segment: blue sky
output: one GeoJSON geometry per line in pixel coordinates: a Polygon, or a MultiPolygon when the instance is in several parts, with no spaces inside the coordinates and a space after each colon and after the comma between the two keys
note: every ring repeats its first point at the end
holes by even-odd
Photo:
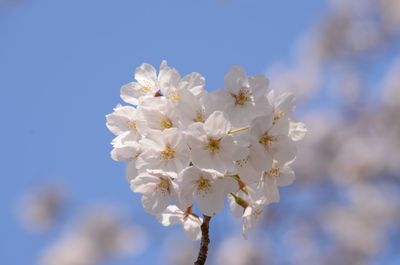
{"type": "MultiPolygon", "coordinates": [[[[0,210],[1,214],[0,263],[10,265],[33,264],[41,250],[57,237],[59,231],[54,231],[45,237],[32,235],[25,232],[16,219],[16,208],[21,195],[43,182],[60,182],[65,184],[71,198],[70,214],[75,215],[87,205],[97,202],[117,202],[131,209],[135,222],[165,231],[152,218],[144,215],[137,196],[132,195],[124,177],[124,165],[111,160],[109,143],[113,136],[106,130],[104,117],[117,104],[122,102],[119,97],[119,86],[132,80],[135,67],[146,61],[158,66],[161,60],[165,59],[183,74],[195,71],[206,77],[208,91],[222,86],[223,77],[231,66],[241,64],[250,74],[263,73],[272,62],[290,59],[296,39],[320,19],[327,5],[326,1],[294,1],[290,0],[196,1],[135,1],[75,0],[63,1],[41,0],[27,0],[19,7],[4,7],[0,12],[0,110],[3,115],[0,136],[0,177],[0,210]]],[[[157,260],[151,248],[141,257],[135,258],[135,264],[154,264],[157,260]]],[[[129,259],[116,261],[112,264],[133,264],[129,259]]]]}

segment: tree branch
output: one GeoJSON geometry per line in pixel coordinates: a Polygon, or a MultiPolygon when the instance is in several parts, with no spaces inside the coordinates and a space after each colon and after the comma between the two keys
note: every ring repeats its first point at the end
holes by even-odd
{"type": "Polygon", "coordinates": [[[207,257],[208,250],[208,246],[210,242],[209,235],[209,223],[212,217],[204,215],[204,219],[202,224],[201,227],[202,236],[201,241],[199,252],[197,260],[194,264],[195,265],[204,265],[206,261],[207,257]]]}

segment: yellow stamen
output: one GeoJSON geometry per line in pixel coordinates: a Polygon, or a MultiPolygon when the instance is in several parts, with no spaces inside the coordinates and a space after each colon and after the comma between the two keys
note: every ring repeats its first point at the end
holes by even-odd
{"type": "Polygon", "coordinates": [[[171,100],[179,101],[180,99],[180,97],[178,93],[176,92],[171,92],[170,94],[169,92],[168,98],[173,99],[171,100]]]}
{"type": "Polygon", "coordinates": [[[160,181],[157,185],[156,189],[157,189],[162,193],[165,195],[169,194],[170,190],[169,186],[170,186],[169,180],[167,179],[160,179],[160,181]]]}
{"type": "Polygon", "coordinates": [[[136,122],[134,120],[130,120],[132,121],[129,121],[128,126],[130,129],[136,129],[136,122]]]}
{"type": "Polygon", "coordinates": [[[268,173],[267,171],[267,175],[271,177],[278,177],[279,175],[280,169],[277,167],[273,167],[268,173]]]}
{"type": "Polygon", "coordinates": [[[249,91],[245,88],[241,88],[238,93],[237,95],[233,94],[232,95],[235,99],[235,104],[244,106],[243,105],[250,100],[249,93],[249,91]]]}
{"type": "Polygon", "coordinates": [[[277,111],[275,114],[274,119],[273,117],[273,121],[272,123],[274,124],[285,115],[285,113],[281,111],[277,111]]]}
{"type": "Polygon", "coordinates": [[[202,177],[200,177],[200,178],[197,182],[197,189],[199,192],[202,191],[206,193],[211,189],[211,185],[209,180],[202,177]]]}
{"type": "Polygon", "coordinates": [[[201,111],[197,111],[196,115],[194,119],[195,122],[200,122],[204,123],[205,119],[205,116],[203,112],[201,111]]]}
{"type": "Polygon", "coordinates": [[[148,85],[144,86],[141,88],[141,90],[144,94],[148,94],[151,90],[150,86],[148,85]]]}
{"type": "Polygon", "coordinates": [[[216,139],[210,138],[209,137],[208,142],[206,146],[206,150],[207,149],[211,151],[211,153],[213,153],[217,152],[220,148],[220,143],[221,139],[216,139]]]}
{"type": "Polygon", "coordinates": [[[167,145],[165,149],[161,152],[161,156],[160,154],[161,159],[166,160],[170,160],[174,158],[175,156],[175,150],[170,147],[172,146],[168,145],[167,145]]]}
{"type": "Polygon", "coordinates": [[[240,167],[242,167],[248,163],[249,159],[249,157],[246,158],[241,160],[236,160],[235,163],[240,167]]]}
{"type": "Polygon", "coordinates": [[[172,127],[173,125],[171,121],[168,117],[163,117],[160,121],[160,125],[162,129],[167,129],[172,127]]]}
{"type": "Polygon", "coordinates": [[[259,143],[265,146],[265,147],[269,147],[272,143],[272,142],[277,141],[277,138],[274,136],[270,135],[267,133],[266,133],[259,138],[259,143]]]}

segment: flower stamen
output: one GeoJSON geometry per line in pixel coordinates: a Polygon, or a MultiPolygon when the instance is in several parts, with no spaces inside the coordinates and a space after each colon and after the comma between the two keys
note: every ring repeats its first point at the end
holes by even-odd
{"type": "Polygon", "coordinates": [[[136,122],[134,120],[130,120],[132,121],[129,121],[128,125],[129,129],[136,129],[136,122]]]}
{"type": "Polygon", "coordinates": [[[175,150],[169,145],[167,145],[163,151],[162,150],[160,157],[162,158],[160,159],[166,160],[170,160],[174,158],[175,156],[175,150]]]}
{"type": "Polygon", "coordinates": [[[200,122],[204,123],[205,121],[205,116],[203,112],[204,111],[199,110],[201,111],[197,111],[196,115],[194,119],[195,122],[200,122]]]}
{"type": "Polygon", "coordinates": [[[170,184],[168,179],[160,179],[160,182],[157,184],[156,189],[160,191],[163,195],[166,195],[170,193],[170,184]]]}
{"type": "Polygon", "coordinates": [[[285,113],[281,111],[277,111],[274,116],[272,124],[274,125],[275,123],[285,115],[285,113]]]}
{"type": "Polygon", "coordinates": [[[197,185],[197,189],[199,193],[201,192],[208,193],[211,188],[211,184],[209,180],[202,177],[200,177],[199,181],[198,179],[196,183],[197,185]]]}
{"type": "Polygon", "coordinates": [[[176,92],[171,92],[168,94],[168,98],[173,100],[178,101],[180,100],[180,97],[178,93],[176,92]]]}
{"type": "Polygon", "coordinates": [[[160,125],[163,130],[166,129],[171,128],[173,125],[171,120],[167,117],[163,117],[160,121],[160,125]]]}
{"type": "Polygon", "coordinates": [[[266,147],[270,147],[273,142],[277,141],[277,138],[275,136],[271,135],[270,135],[267,133],[263,134],[259,139],[259,143],[265,146],[266,147]]]}
{"type": "Polygon", "coordinates": [[[206,150],[207,149],[211,151],[211,153],[213,153],[217,152],[220,148],[220,143],[221,139],[218,139],[210,138],[209,137],[208,142],[206,146],[206,150]]]}
{"type": "Polygon", "coordinates": [[[250,97],[248,89],[247,89],[243,87],[242,89],[241,87],[237,95],[233,94],[232,95],[235,99],[235,105],[239,105],[243,106],[246,102],[250,101],[250,97]]]}

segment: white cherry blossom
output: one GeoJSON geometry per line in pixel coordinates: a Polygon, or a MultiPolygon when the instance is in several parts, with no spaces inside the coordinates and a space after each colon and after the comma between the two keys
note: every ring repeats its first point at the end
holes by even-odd
{"type": "Polygon", "coordinates": [[[272,166],[272,167],[269,171],[265,171],[261,178],[259,183],[257,187],[257,192],[261,198],[270,203],[279,202],[280,199],[278,187],[286,186],[290,184],[294,181],[295,177],[294,172],[290,166],[291,161],[286,163],[282,165],[279,165],[278,161],[274,160],[272,166]]]}
{"type": "Polygon", "coordinates": [[[243,69],[236,65],[235,67],[231,68],[224,80],[225,85],[225,89],[220,89],[214,92],[213,92],[215,108],[219,110],[223,110],[228,116],[233,126],[238,127],[248,126],[250,120],[270,110],[271,107],[268,103],[266,96],[268,89],[268,85],[269,81],[266,77],[261,75],[248,77],[243,69]]]}
{"type": "Polygon", "coordinates": [[[286,119],[280,119],[275,122],[274,116],[270,113],[269,114],[255,118],[252,122],[250,127],[251,143],[258,146],[263,148],[264,152],[259,154],[265,156],[265,160],[269,159],[268,156],[272,156],[272,158],[281,162],[289,161],[294,159],[297,151],[294,142],[290,139],[289,134],[289,121],[286,119]]]}
{"type": "Polygon", "coordinates": [[[106,115],[107,127],[115,135],[111,157],[115,160],[127,163],[127,178],[130,183],[132,191],[142,194],[142,205],[148,213],[155,215],[162,225],[167,226],[180,223],[191,240],[200,240],[201,236],[200,227],[203,221],[199,216],[203,214],[205,224],[209,223],[211,216],[221,211],[227,196],[233,214],[243,220],[243,233],[252,228],[266,205],[279,201],[279,187],[291,184],[294,180],[294,173],[290,166],[296,157],[296,143],[303,139],[307,131],[303,123],[295,121],[292,117],[296,102],[293,94],[287,93],[275,97],[274,91],[268,88],[269,82],[265,75],[247,76],[244,70],[238,66],[231,68],[224,79],[224,88],[210,93],[204,89],[205,81],[203,76],[194,72],[182,77],[177,70],[163,61],[158,74],[153,66],[144,63],[136,69],[135,76],[136,81],[122,87],[121,96],[124,101],[135,106],[117,105],[113,113],[106,115]],[[196,208],[202,212],[198,215],[195,212],[196,208]]]}
{"type": "Polygon", "coordinates": [[[196,96],[192,93],[188,91],[182,91],[179,103],[178,103],[177,107],[179,114],[180,124],[183,129],[187,129],[187,127],[195,122],[199,122],[204,123],[211,113],[210,112],[210,108],[208,108],[206,102],[208,95],[205,91],[202,96],[196,96]]]}
{"type": "Polygon", "coordinates": [[[111,153],[111,157],[116,161],[124,161],[128,163],[126,173],[126,177],[129,181],[137,176],[138,172],[136,167],[136,163],[137,159],[142,152],[142,147],[135,139],[135,135],[129,132],[126,132],[116,137],[112,142],[113,148],[111,153]]]}
{"type": "Polygon", "coordinates": [[[167,98],[173,101],[180,101],[182,94],[187,91],[191,93],[196,96],[203,94],[205,83],[205,79],[199,74],[193,72],[182,78],[177,70],[168,66],[166,62],[167,61],[163,61],[160,71],[159,78],[159,82],[161,93],[167,98]]]}
{"type": "Polygon", "coordinates": [[[274,117],[273,123],[274,121],[274,123],[283,118],[290,118],[294,111],[295,111],[296,101],[294,94],[286,92],[276,97],[275,95],[275,91],[273,91],[273,90],[268,93],[267,97],[270,104],[271,104],[274,117]]]}
{"type": "Polygon", "coordinates": [[[255,224],[260,218],[262,216],[264,203],[262,200],[257,200],[249,205],[244,211],[242,218],[243,218],[242,233],[245,238],[246,238],[246,234],[248,230],[250,230],[254,228],[255,224]]]}
{"type": "Polygon", "coordinates": [[[137,110],[131,106],[127,106],[117,105],[114,109],[113,113],[106,115],[108,129],[117,136],[121,134],[126,132],[130,132],[136,139],[135,140],[141,139],[138,133],[136,125],[137,119],[137,110]]]}
{"type": "Polygon", "coordinates": [[[228,170],[234,169],[234,161],[242,159],[246,157],[248,153],[247,144],[235,142],[234,137],[228,133],[232,127],[222,111],[216,111],[210,115],[204,123],[194,123],[188,128],[187,133],[186,132],[188,144],[191,149],[190,153],[193,164],[201,168],[213,169],[218,171],[224,173],[228,170]]]}
{"type": "Polygon", "coordinates": [[[149,170],[140,174],[134,179],[130,183],[132,191],[142,194],[142,203],[145,210],[150,213],[155,214],[160,213],[166,209],[170,200],[176,198],[176,186],[172,180],[176,178],[176,174],[172,172],[165,172],[161,170],[149,170]]]}
{"type": "Polygon", "coordinates": [[[155,97],[153,98],[146,98],[142,103],[139,108],[138,113],[137,128],[141,135],[145,135],[154,130],[159,130],[161,131],[169,128],[178,127],[178,118],[177,111],[174,105],[169,103],[171,102],[164,97],[155,97]]]}
{"type": "Polygon", "coordinates": [[[240,140],[245,142],[249,142],[249,151],[248,155],[244,158],[240,160],[236,160],[235,163],[236,168],[235,168],[234,172],[238,174],[241,180],[245,181],[248,184],[253,183],[258,181],[264,170],[269,169],[272,162],[272,157],[269,153],[265,152],[264,146],[263,148],[256,139],[246,139],[250,135],[245,135],[240,138],[240,140]]]}
{"type": "Polygon", "coordinates": [[[170,205],[160,214],[156,215],[158,220],[163,226],[168,226],[178,224],[182,224],[184,230],[186,234],[190,239],[194,241],[196,240],[200,240],[201,236],[201,231],[200,227],[203,221],[203,219],[191,213],[191,208],[185,212],[180,209],[174,205],[170,205]]]}
{"type": "Polygon", "coordinates": [[[202,170],[194,166],[191,166],[182,171],[178,177],[179,197],[179,201],[182,208],[187,208],[193,205],[197,198],[200,210],[206,215],[211,216],[217,213],[223,208],[225,194],[233,191],[235,186],[235,181],[230,178],[226,177],[214,170],[202,170]]]}
{"type": "Polygon", "coordinates": [[[179,172],[189,165],[189,149],[180,131],[176,128],[172,128],[162,131],[154,131],[147,135],[147,137],[141,140],[140,143],[143,148],[143,152],[139,156],[137,160],[137,168],[142,171],[146,169],[158,169],[175,172],[179,172]]]}
{"type": "Polygon", "coordinates": [[[146,97],[153,97],[157,93],[159,89],[157,75],[155,68],[151,64],[144,63],[135,70],[135,78],[137,82],[131,82],[121,87],[121,98],[126,102],[133,105],[138,105],[141,98],[146,97]]]}

